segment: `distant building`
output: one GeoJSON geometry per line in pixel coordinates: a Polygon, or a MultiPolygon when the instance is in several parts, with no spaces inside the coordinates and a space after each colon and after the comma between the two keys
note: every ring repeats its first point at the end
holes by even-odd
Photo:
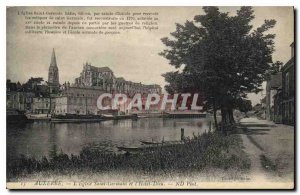
{"type": "Polygon", "coordinates": [[[263,98],[262,98],[260,102],[261,102],[258,107],[253,110],[260,108],[261,109],[257,112],[258,116],[262,118],[262,119],[266,119],[266,96],[263,98]]]}
{"type": "Polygon", "coordinates": [[[6,109],[15,109],[21,111],[28,112],[32,110],[32,100],[34,96],[34,93],[30,92],[18,91],[7,91],[6,96],[6,109]]]}
{"type": "Polygon", "coordinates": [[[97,108],[97,100],[100,95],[104,93],[104,91],[99,88],[95,87],[71,87],[70,84],[66,84],[62,85],[64,86],[62,90],[61,96],[55,98],[55,105],[54,114],[60,115],[71,114],[103,114],[103,112],[97,108]]]}
{"type": "MultiPolygon", "coordinates": [[[[115,110],[111,109],[105,110],[100,110],[97,106],[97,101],[100,95],[107,92],[103,90],[102,86],[80,87],[72,86],[68,83],[64,83],[62,88],[60,96],[55,98],[55,105],[54,114],[60,115],[71,114],[79,114],[83,115],[88,114],[115,114],[120,113],[118,114],[124,113],[122,114],[137,113],[133,107],[133,110],[128,110],[127,107],[132,99],[132,98],[128,97],[127,102],[118,106],[115,110]]],[[[113,99],[108,98],[103,100],[103,106],[111,106],[113,99]]],[[[151,111],[157,111],[157,109],[151,106],[151,111]]],[[[144,98],[143,99],[143,110],[145,106],[144,98]]]]}
{"type": "Polygon", "coordinates": [[[273,98],[274,98],[274,117],[273,121],[276,123],[282,123],[282,103],[281,105],[282,101],[282,91],[283,90],[279,89],[276,94],[275,94],[273,98]]]}
{"type": "Polygon", "coordinates": [[[80,77],[76,78],[75,81],[75,85],[79,87],[98,87],[102,89],[100,90],[111,91],[113,87],[113,77],[114,79],[113,73],[111,69],[107,67],[95,67],[88,63],[84,64],[82,72],[80,73],[80,77]]]}
{"type": "MultiPolygon", "coordinates": [[[[75,79],[75,83],[71,87],[69,86],[66,88],[68,92],[63,93],[63,97],[57,98],[57,108],[55,109],[57,114],[61,113],[86,114],[115,114],[116,112],[128,114],[134,112],[135,109],[129,111],[127,108],[131,99],[135,94],[139,93],[143,95],[154,93],[161,94],[162,90],[160,86],[156,84],[148,85],[143,84],[130,81],[126,81],[123,77],[115,77],[113,71],[108,67],[97,67],[93,66],[89,63],[85,63],[79,77],[75,79]],[[117,110],[98,110],[96,103],[98,97],[103,93],[111,93],[112,95],[120,93],[127,95],[128,99],[124,104],[118,106],[117,110]]],[[[110,104],[110,102],[108,101],[105,103],[110,104]]]]}
{"type": "Polygon", "coordinates": [[[75,83],[74,86],[79,87],[97,87],[102,90],[106,92],[115,93],[122,93],[126,94],[130,96],[134,96],[134,94],[139,93],[143,94],[156,93],[160,94],[162,90],[160,86],[156,84],[148,85],[127,81],[123,78],[121,77],[115,77],[113,72],[110,68],[106,67],[96,67],[91,65],[90,63],[87,63],[83,65],[83,69],[79,77],[75,79],[75,83]]]}
{"type": "Polygon", "coordinates": [[[279,73],[272,75],[271,75],[269,80],[267,80],[266,91],[266,119],[269,120],[273,121],[277,123],[281,123],[282,121],[282,116],[281,112],[282,112],[281,103],[281,99],[282,79],[282,74],[280,71],[279,73]]]}
{"type": "Polygon", "coordinates": [[[48,84],[50,88],[50,93],[58,93],[60,85],[59,82],[59,72],[56,60],[55,52],[53,48],[51,59],[51,60],[48,73],[48,84]]]}
{"type": "MultiPolygon", "coordinates": [[[[104,93],[110,93],[114,95],[118,93],[122,93],[127,95],[129,100],[137,93],[145,94],[154,93],[161,94],[161,87],[156,84],[148,85],[127,81],[123,77],[116,78],[110,68],[106,67],[95,67],[88,63],[84,64],[83,69],[79,77],[75,79],[75,83],[71,86],[70,83],[66,83],[60,86],[59,79],[59,72],[54,49],[53,49],[49,68],[47,84],[40,84],[44,80],[40,77],[34,78],[30,78],[27,83],[22,85],[19,83],[13,83],[9,80],[7,80],[7,109],[11,108],[30,112],[34,114],[52,114],[52,113],[60,115],[69,114],[106,114],[127,113],[129,112],[124,105],[119,106],[119,108],[114,110],[99,110],[97,106],[97,100],[100,95],[104,93]]],[[[111,99],[104,99],[104,105],[111,105],[111,99]]]]}
{"type": "Polygon", "coordinates": [[[283,66],[282,71],[282,117],[282,122],[285,124],[289,124],[293,125],[295,122],[295,84],[295,66],[294,61],[295,63],[294,54],[294,43],[293,43],[289,46],[291,46],[291,59],[283,66]]]}
{"type": "Polygon", "coordinates": [[[32,109],[32,113],[37,114],[50,114],[51,110],[51,101],[50,103],[51,99],[48,97],[35,97],[34,99],[33,97],[32,109]]]}
{"type": "Polygon", "coordinates": [[[19,83],[11,82],[12,81],[8,79],[6,82],[6,90],[7,92],[14,91],[20,91],[22,89],[22,85],[18,82],[19,83]]]}

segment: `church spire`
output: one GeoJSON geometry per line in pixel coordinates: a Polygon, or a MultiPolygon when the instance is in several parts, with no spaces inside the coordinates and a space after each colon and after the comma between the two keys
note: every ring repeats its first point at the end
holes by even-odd
{"type": "Polygon", "coordinates": [[[53,47],[53,49],[51,59],[50,65],[48,73],[48,85],[49,83],[51,93],[57,92],[59,88],[59,72],[56,60],[55,51],[53,47]]]}
{"type": "Polygon", "coordinates": [[[56,59],[54,47],[53,49],[51,59],[51,61],[50,66],[57,67],[56,59]]]}

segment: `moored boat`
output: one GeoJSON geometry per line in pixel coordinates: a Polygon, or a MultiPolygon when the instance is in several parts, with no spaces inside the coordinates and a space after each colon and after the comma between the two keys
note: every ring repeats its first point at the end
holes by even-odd
{"type": "Polygon", "coordinates": [[[28,119],[36,120],[39,121],[43,121],[43,120],[47,121],[51,120],[51,115],[49,114],[28,114],[26,115],[28,119]]]}
{"type": "Polygon", "coordinates": [[[99,115],[86,115],[70,114],[66,114],[64,115],[52,115],[51,118],[51,122],[79,122],[77,123],[84,122],[99,122],[105,120],[103,116],[99,115]]]}
{"type": "Polygon", "coordinates": [[[167,141],[155,142],[157,141],[146,141],[140,140],[141,143],[145,145],[169,145],[182,144],[185,142],[181,140],[167,141]]]}
{"type": "Polygon", "coordinates": [[[12,124],[29,123],[34,121],[32,120],[27,118],[24,112],[14,109],[7,109],[6,112],[6,118],[7,124],[12,124]]]}
{"type": "Polygon", "coordinates": [[[128,152],[138,152],[144,149],[140,147],[130,147],[118,146],[118,148],[117,146],[118,150],[128,152]]]}
{"type": "Polygon", "coordinates": [[[168,147],[174,145],[184,144],[184,141],[178,140],[179,141],[176,140],[172,141],[164,141],[160,142],[146,141],[140,141],[143,145],[135,147],[136,146],[117,146],[118,150],[127,152],[131,153],[135,153],[143,151],[151,151],[155,150],[159,147],[168,147]]]}
{"type": "Polygon", "coordinates": [[[147,145],[161,144],[161,142],[147,141],[140,140],[141,143],[147,145]]]}

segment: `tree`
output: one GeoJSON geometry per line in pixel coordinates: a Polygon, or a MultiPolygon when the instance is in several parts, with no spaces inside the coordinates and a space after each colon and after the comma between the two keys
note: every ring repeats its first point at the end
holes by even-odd
{"type": "Polygon", "coordinates": [[[36,90],[36,86],[40,84],[42,84],[40,83],[44,81],[45,80],[41,77],[31,77],[24,85],[23,83],[23,88],[27,91],[32,91],[36,90]]]}
{"type": "Polygon", "coordinates": [[[247,112],[251,111],[252,109],[252,104],[250,100],[241,99],[238,101],[238,105],[237,106],[241,112],[244,112],[247,117],[247,112]]]}
{"type": "Polygon", "coordinates": [[[268,70],[267,70],[266,74],[265,78],[266,76],[266,80],[267,80],[271,79],[271,75],[274,75],[280,72],[280,70],[283,65],[283,63],[279,61],[275,61],[277,62],[273,63],[272,67],[268,70]]]}
{"type": "Polygon", "coordinates": [[[258,93],[261,89],[261,85],[265,78],[267,71],[273,67],[272,58],[272,54],[274,50],[274,34],[265,34],[269,29],[273,28],[276,22],[275,20],[265,20],[261,26],[254,30],[250,23],[254,18],[254,12],[251,7],[242,7],[237,11],[235,16],[229,16],[229,14],[220,12],[217,7],[203,7],[204,14],[195,16],[193,21],[186,21],[185,24],[176,24],[176,31],[171,33],[171,38],[163,38],[161,39],[167,48],[159,54],[168,59],[171,65],[181,71],[169,72],[164,74],[165,79],[168,83],[166,90],[170,93],[179,93],[191,90],[204,94],[205,109],[213,109],[215,124],[217,128],[216,111],[221,108],[222,118],[222,123],[234,123],[233,110],[234,104],[238,99],[246,97],[248,92],[254,92],[258,93]]]}

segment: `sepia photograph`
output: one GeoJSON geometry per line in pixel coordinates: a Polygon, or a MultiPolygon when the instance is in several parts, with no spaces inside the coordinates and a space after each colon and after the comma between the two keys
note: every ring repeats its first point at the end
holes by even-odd
{"type": "Polygon", "coordinates": [[[122,6],[6,6],[6,189],[176,189],[180,190],[217,189],[295,189],[295,129],[296,95],[294,7],[288,6],[122,6]]]}

